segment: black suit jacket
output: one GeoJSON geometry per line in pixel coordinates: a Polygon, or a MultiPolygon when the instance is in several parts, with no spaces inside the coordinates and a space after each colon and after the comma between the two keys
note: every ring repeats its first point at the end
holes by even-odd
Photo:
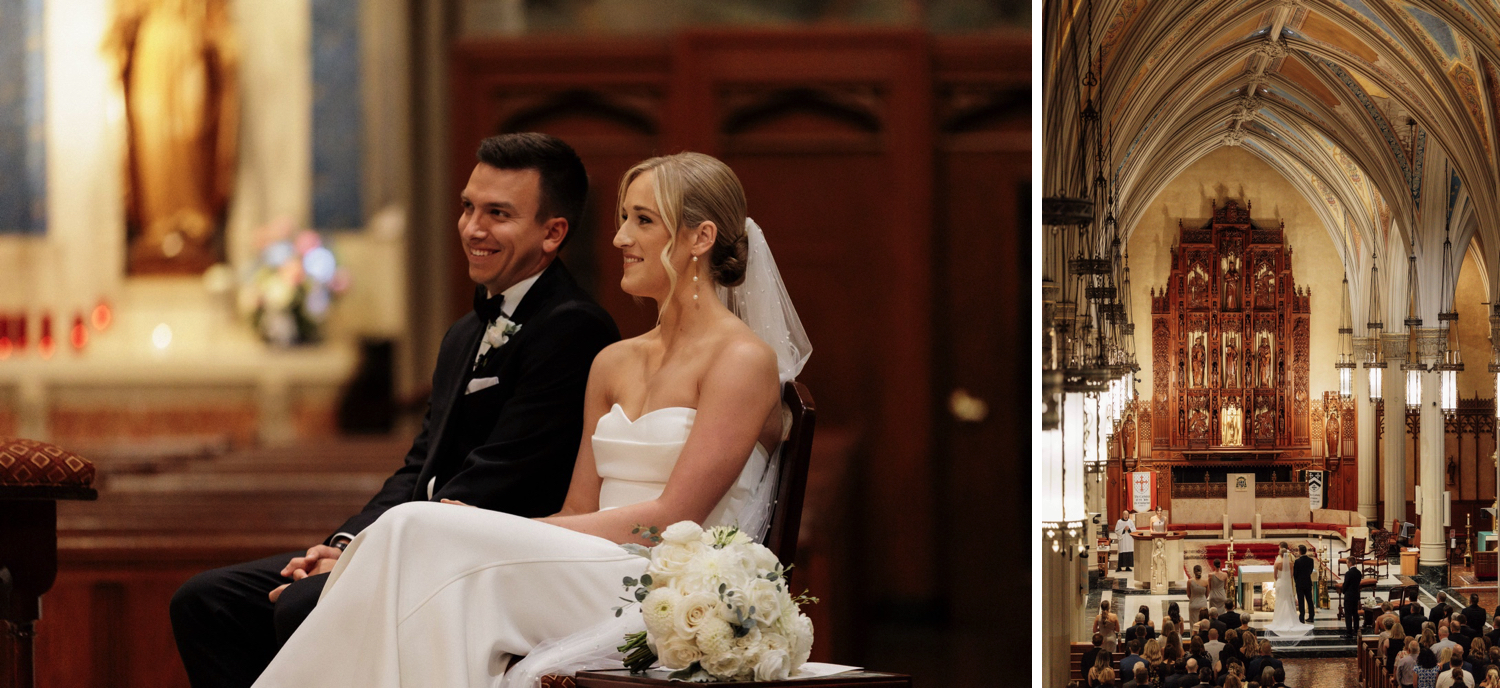
{"type": "Polygon", "coordinates": [[[1468,628],[1476,634],[1482,634],[1487,620],[1487,615],[1483,608],[1476,605],[1470,605],[1462,610],[1462,614],[1466,617],[1468,628]]]}
{"type": "Polygon", "coordinates": [[[1346,609],[1357,609],[1360,605],[1360,594],[1363,575],[1359,568],[1351,566],[1346,572],[1341,587],[1346,609]]]}
{"type": "Polygon", "coordinates": [[[1295,585],[1300,588],[1310,587],[1312,583],[1311,575],[1315,564],[1310,556],[1302,555],[1296,558],[1293,564],[1292,576],[1295,585]]]}
{"type": "Polygon", "coordinates": [[[575,281],[558,258],[542,272],[515,308],[510,319],[521,324],[521,329],[491,355],[499,357],[486,367],[494,371],[499,383],[472,395],[468,403],[498,404],[498,416],[481,444],[469,452],[453,451],[451,436],[461,431],[451,413],[463,395],[485,326],[472,310],[459,319],[447,332],[440,347],[432,380],[432,392],[423,426],[400,467],[359,513],[346,521],[336,532],[357,534],[390,508],[409,501],[428,500],[427,485],[435,475],[440,478],[431,500],[453,499],[478,507],[532,517],[556,513],[566,495],[583,428],[583,401],[591,364],[598,352],[621,337],[611,317],[575,281]]]}
{"type": "Polygon", "coordinates": [[[1419,607],[1415,610],[1411,609],[1416,604],[1409,604],[1401,617],[1401,623],[1404,632],[1408,637],[1421,636],[1422,626],[1426,619],[1422,614],[1419,607]]]}
{"type": "Polygon", "coordinates": [[[1427,620],[1435,624],[1442,620],[1450,617],[1453,613],[1452,608],[1446,603],[1436,605],[1429,613],[1427,620]]]}
{"type": "MultiPolygon", "coordinates": [[[[1219,620],[1223,622],[1227,628],[1238,628],[1241,623],[1241,615],[1237,612],[1229,611],[1219,615],[1219,620]]],[[[1222,641],[1224,637],[1225,633],[1221,632],[1220,636],[1222,641]]]]}

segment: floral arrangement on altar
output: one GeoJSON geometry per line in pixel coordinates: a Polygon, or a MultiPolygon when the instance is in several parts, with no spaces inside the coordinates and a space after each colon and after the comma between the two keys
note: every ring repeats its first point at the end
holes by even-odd
{"type": "Polygon", "coordinates": [[[257,230],[258,261],[241,281],[237,299],[239,308],[263,339],[269,343],[284,346],[316,342],[321,339],[321,328],[335,297],[347,290],[350,280],[346,270],[339,268],[335,256],[323,243],[321,236],[316,231],[305,229],[297,230],[289,220],[279,220],[257,230]]]}
{"type": "Polygon", "coordinates": [[[639,580],[627,577],[623,582],[632,597],[615,610],[618,617],[633,603],[640,603],[646,631],[625,636],[627,642],[618,649],[626,654],[625,665],[634,672],[642,672],[656,661],[673,672],[670,678],[701,682],[739,680],[771,681],[788,679],[808,660],[814,636],[811,620],[800,612],[800,605],[817,599],[790,593],[786,571],[773,553],[736,528],[725,526],[704,529],[691,521],[682,521],[659,533],[655,527],[635,530],[658,545],[650,549],[650,564],[639,580]]]}

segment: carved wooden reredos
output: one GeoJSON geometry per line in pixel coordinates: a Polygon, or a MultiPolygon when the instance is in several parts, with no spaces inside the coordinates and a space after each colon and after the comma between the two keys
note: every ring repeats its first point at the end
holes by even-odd
{"type": "Polygon", "coordinates": [[[1214,210],[1210,223],[1197,229],[1180,226],[1167,285],[1162,290],[1152,289],[1153,413],[1153,447],[1171,452],[1166,458],[1181,458],[1180,452],[1286,450],[1285,456],[1305,456],[1310,444],[1308,373],[1310,290],[1296,288],[1291,269],[1292,248],[1285,243],[1284,224],[1267,228],[1251,223],[1249,202],[1242,209],[1232,199],[1214,210]]]}

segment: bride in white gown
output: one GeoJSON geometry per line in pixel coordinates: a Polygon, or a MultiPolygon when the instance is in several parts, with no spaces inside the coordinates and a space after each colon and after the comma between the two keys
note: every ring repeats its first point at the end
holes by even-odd
{"type": "Polygon", "coordinates": [[[1287,544],[1282,542],[1273,566],[1275,574],[1275,607],[1272,621],[1265,627],[1269,630],[1275,631],[1280,635],[1295,635],[1304,634],[1313,629],[1313,624],[1304,624],[1298,620],[1297,601],[1292,575],[1292,558],[1287,544]]]}
{"type": "MultiPolygon", "coordinates": [[[[509,661],[565,636],[581,635],[612,620],[625,576],[640,576],[648,561],[621,548],[620,543],[642,543],[632,527],[692,520],[708,525],[740,523],[747,513],[765,512],[769,457],[781,439],[780,382],[795,375],[810,352],[758,227],[746,219],[744,192],[731,169],[708,155],[685,153],[642,162],[625,175],[620,192],[620,226],[614,242],[624,253],[623,291],[657,301],[660,321],[652,331],[606,348],[593,363],[585,399],[585,427],[595,429],[581,444],[564,509],[549,518],[531,519],[459,505],[421,502],[396,506],[354,539],[330,575],[319,604],[254,685],[259,686],[496,686],[530,681],[506,676],[509,661]],[[748,270],[761,282],[735,289],[748,270]],[[771,293],[771,305],[741,292],[771,293]]],[[[616,646],[623,638],[603,632],[591,644],[616,646]]]]}

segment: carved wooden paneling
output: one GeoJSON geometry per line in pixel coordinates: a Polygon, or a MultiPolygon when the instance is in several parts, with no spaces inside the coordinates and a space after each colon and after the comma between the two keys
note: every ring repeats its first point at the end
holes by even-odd
{"type": "Polygon", "coordinates": [[[1225,482],[1191,483],[1174,483],[1172,497],[1176,499],[1185,498],[1189,499],[1222,498],[1227,498],[1227,486],[1225,482]]]}
{"type": "Polygon", "coordinates": [[[1198,228],[1179,227],[1178,242],[1172,253],[1172,268],[1164,288],[1152,290],[1153,336],[1153,387],[1158,404],[1155,447],[1189,450],[1246,447],[1306,452],[1311,445],[1309,418],[1311,395],[1308,386],[1308,321],[1306,292],[1294,287],[1289,254],[1280,231],[1262,231],[1251,223],[1249,209],[1230,201],[1216,208],[1208,225],[1198,228]]]}
{"type": "Polygon", "coordinates": [[[1257,482],[1255,486],[1255,497],[1260,498],[1291,497],[1307,497],[1307,487],[1305,483],[1297,482],[1257,482]]]}

